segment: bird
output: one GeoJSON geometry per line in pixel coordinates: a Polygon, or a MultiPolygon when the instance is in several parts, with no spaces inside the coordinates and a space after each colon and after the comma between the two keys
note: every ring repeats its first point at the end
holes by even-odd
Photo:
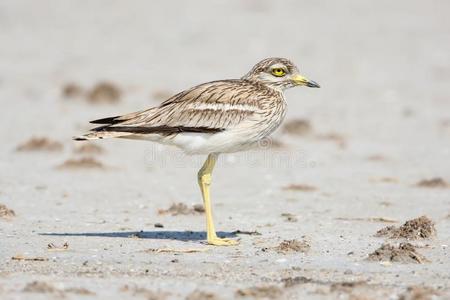
{"type": "Polygon", "coordinates": [[[301,86],[320,88],[319,84],[301,75],[296,65],[286,58],[272,57],[260,61],[247,73],[239,79],[218,80],[201,84],[185,90],[171,97],[157,106],[128,114],[94,120],[89,122],[97,126],[84,135],[73,137],[78,141],[93,140],[109,138],[120,138],[150,141],[178,147],[189,155],[207,155],[206,160],[198,172],[198,181],[203,201],[206,218],[206,232],[207,244],[219,246],[231,246],[239,244],[238,240],[218,237],[214,225],[210,193],[213,170],[220,154],[244,151],[256,146],[262,140],[270,135],[282,122],[285,116],[287,106],[284,95],[286,89],[301,86]]]}

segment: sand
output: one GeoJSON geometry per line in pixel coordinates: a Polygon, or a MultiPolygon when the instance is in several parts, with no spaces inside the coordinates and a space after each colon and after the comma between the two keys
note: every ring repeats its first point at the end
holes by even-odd
{"type": "Polygon", "coordinates": [[[450,298],[450,164],[450,30],[448,1],[346,1],[342,2],[288,1],[235,1],[211,2],[166,1],[157,4],[147,1],[13,1],[0,3],[0,89],[2,146],[0,150],[0,230],[0,299],[232,299],[236,298],[323,299],[446,299],[450,298]],[[89,120],[130,112],[158,104],[167,96],[207,80],[241,77],[260,59],[270,56],[284,56],[296,61],[304,75],[321,84],[321,89],[297,88],[286,93],[289,108],[286,120],[291,127],[281,128],[255,151],[221,156],[213,178],[212,193],[216,226],[221,236],[240,239],[239,247],[213,247],[205,244],[205,214],[194,206],[202,203],[195,176],[205,157],[188,157],[172,148],[137,141],[107,140],[93,143],[99,147],[84,147],[70,138],[89,129],[89,120]],[[427,238],[408,240],[374,235],[388,224],[397,227],[423,215],[433,222],[436,233],[427,238]],[[394,250],[407,241],[425,259],[419,263],[367,259],[371,253],[388,243],[394,250]],[[291,240],[302,243],[301,251],[275,251],[281,245],[289,245],[291,240]],[[168,211],[173,203],[183,210],[168,211]],[[39,143],[26,144],[35,137],[39,143]]]}

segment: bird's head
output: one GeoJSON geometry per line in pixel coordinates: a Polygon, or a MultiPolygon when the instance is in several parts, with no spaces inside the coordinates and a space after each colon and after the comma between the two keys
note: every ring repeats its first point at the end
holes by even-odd
{"type": "Polygon", "coordinates": [[[256,64],[242,79],[259,82],[272,88],[284,90],[296,86],[303,86],[319,88],[319,84],[300,75],[298,68],[293,63],[287,59],[281,58],[267,58],[256,64]]]}

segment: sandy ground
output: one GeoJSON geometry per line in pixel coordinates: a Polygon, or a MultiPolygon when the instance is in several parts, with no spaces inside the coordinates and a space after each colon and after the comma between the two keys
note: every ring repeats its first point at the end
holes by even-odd
{"type": "Polygon", "coordinates": [[[281,298],[287,299],[450,299],[450,187],[444,183],[450,181],[450,30],[449,1],[277,1],[165,1],[153,6],[150,1],[25,1],[0,1],[0,99],[1,103],[0,204],[7,206],[0,210],[0,299],[185,299],[281,298]],[[256,61],[269,56],[285,56],[296,62],[307,76],[321,84],[323,89],[296,89],[287,92],[289,111],[286,121],[304,120],[301,132],[280,129],[256,151],[222,156],[212,186],[216,225],[221,234],[241,239],[238,247],[212,247],[204,244],[204,214],[190,209],[201,202],[195,175],[205,157],[187,157],[176,150],[148,143],[108,139],[95,144],[102,148],[81,149],[69,138],[88,129],[87,121],[156,105],[166,96],[198,83],[216,79],[241,77],[256,61]],[[407,252],[401,260],[389,254],[376,262],[366,258],[385,242],[396,247],[405,240],[374,236],[378,230],[390,225],[398,226],[423,214],[435,223],[436,235],[409,241],[417,253],[407,252]],[[92,96],[92,87],[104,80],[114,83],[122,94],[92,96]],[[174,203],[185,203],[187,215],[162,212],[174,203]],[[284,241],[296,239],[300,245],[291,251],[278,247],[284,241]],[[31,137],[44,137],[47,141],[23,146],[31,137]],[[417,186],[418,181],[442,178],[424,186],[417,186]],[[87,99],[93,99],[120,100],[97,104],[87,99]],[[68,82],[76,84],[66,94],[62,91],[68,82]],[[235,234],[239,230],[258,234],[235,234]]]}

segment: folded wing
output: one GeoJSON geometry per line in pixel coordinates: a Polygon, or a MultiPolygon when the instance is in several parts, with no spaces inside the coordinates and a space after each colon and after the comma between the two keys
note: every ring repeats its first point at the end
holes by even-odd
{"type": "Polygon", "coordinates": [[[262,91],[246,81],[238,80],[226,80],[203,84],[180,93],[163,102],[160,106],[137,112],[121,116],[99,119],[90,122],[94,124],[101,124],[101,126],[92,129],[90,133],[75,139],[91,139],[126,136],[132,134],[170,134],[184,132],[191,132],[214,133],[224,131],[237,125],[261,109],[256,95],[262,91]]]}

